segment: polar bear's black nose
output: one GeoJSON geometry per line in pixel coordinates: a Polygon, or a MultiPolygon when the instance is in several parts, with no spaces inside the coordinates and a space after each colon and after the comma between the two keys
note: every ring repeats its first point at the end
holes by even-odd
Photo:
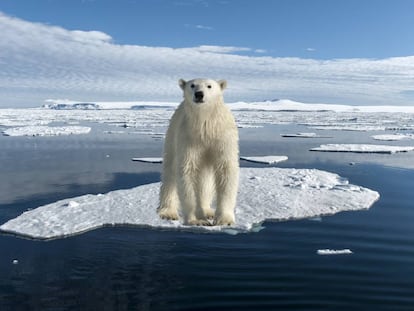
{"type": "Polygon", "coordinates": [[[204,96],[204,93],[201,91],[197,91],[196,93],[195,91],[194,97],[195,95],[195,100],[198,101],[202,101],[204,96]]]}

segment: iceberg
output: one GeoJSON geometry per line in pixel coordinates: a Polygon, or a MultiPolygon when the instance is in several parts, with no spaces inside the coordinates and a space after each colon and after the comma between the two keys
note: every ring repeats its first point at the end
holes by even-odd
{"type": "Polygon", "coordinates": [[[2,133],[6,136],[50,136],[67,135],[82,134],[86,134],[91,131],[91,127],[77,126],[63,126],[59,127],[41,126],[25,126],[21,127],[10,128],[5,130],[2,133]]]}
{"type": "Polygon", "coordinates": [[[315,148],[310,149],[310,151],[331,152],[342,152],[365,153],[374,153],[391,154],[399,152],[406,152],[414,150],[414,146],[397,146],[383,145],[361,144],[325,144],[315,148]]]}
{"type": "Polygon", "coordinates": [[[375,191],[355,185],[349,184],[347,180],[335,174],[315,169],[285,169],[273,167],[269,168],[240,168],[240,182],[236,212],[236,224],[232,226],[187,226],[178,221],[161,220],[156,213],[160,183],[148,184],[125,190],[117,190],[104,194],[94,195],[90,194],[58,201],[26,212],[0,226],[1,232],[29,238],[45,240],[67,237],[105,226],[129,225],[156,229],[171,230],[182,230],[196,232],[237,234],[238,233],[257,232],[264,221],[282,221],[296,219],[310,218],[323,215],[330,215],[343,211],[367,209],[379,198],[379,194],[375,191]]]}

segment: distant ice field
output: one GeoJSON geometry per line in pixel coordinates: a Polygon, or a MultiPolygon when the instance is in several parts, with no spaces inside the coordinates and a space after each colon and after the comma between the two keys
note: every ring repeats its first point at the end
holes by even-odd
{"type": "MultiPolygon", "coordinates": [[[[347,162],[371,162],[400,167],[414,167],[411,148],[414,144],[414,116],[413,107],[371,106],[349,106],[318,104],[307,104],[286,100],[250,103],[229,103],[243,138],[257,144],[265,140],[273,140],[276,145],[267,155],[285,156],[294,145],[306,145],[306,154],[295,153],[289,156],[289,162],[293,163],[300,159],[304,160],[308,157],[323,157],[319,155],[309,155],[308,150],[318,148],[322,145],[329,145],[329,151],[344,151],[342,144],[361,145],[357,151],[361,155],[323,155],[324,158],[340,158],[347,162]],[[408,154],[393,153],[391,157],[378,157],[366,147],[371,145],[382,145],[394,150],[406,150],[408,154]],[[273,127],[283,130],[271,133],[273,127]],[[378,144],[379,139],[383,141],[378,144]]],[[[132,140],[139,137],[146,137],[150,141],[162,143],[171,116],[178,103],[148,102],[102,102],[88,103],[54,100],[47,103],[47,108],[25,109],[0,109],[0,131],[5,135],[24,135],[35,136],[50,135],[44,139],[52,140],[54,135],[65,134],[69,136],[81,135],[88,137],[112,135],[114,139],[129,136],[132,140]]],[[[131,158],[161,157],[162,151],[155,154],[133,154],[131,158]]],[[[242,150],[241,155],[246,157],[263,156],[259,152],[248,154],[242,150]]]]}

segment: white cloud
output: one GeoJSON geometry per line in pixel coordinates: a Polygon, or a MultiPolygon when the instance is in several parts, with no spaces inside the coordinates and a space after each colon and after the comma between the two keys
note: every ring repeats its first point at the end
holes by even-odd
{"type": "Polygon", "coordinates": [[[114,44],[111,37],[104,33],[95,31],[70,31],[63,28],[29,22],[8,16],[0,13],[0,106],[24,105],[35,106],[42,104],[46,98],[69,98],[75,100],[154,100],[179,101],[182,97],[176,82],[179,78],[208,77],[219,79],[224,78],[228,80],[230,86],[225,95],[227,101],[272,99],[270,98],[289,98],[309,102],[319,102],[353,104],[414,104],[414,97],[406,95],[414,84],[414,56],[383,59],[343,59],[321,60],[240,55],[236,53],[245,52],[260,53],[247,47],[211,46],[207,45],[191,48],[148,47],[144,46],[114,44]]]}
{"type": "Polygon", "coordinates": [[[243,47],[223,46],[222,46],[202,45],[202,46],[190,48],[189,50],[202,52],[215,53],[221,54],[221,53],[225,54],[241,52],[247,52],[252,50],[249,48],[243,47]]]}
{"type": "Polygon", "coordinates": [[[213,27],[209,26],[201,25],[197,25],[195,26],[197,29],[206,30],[213,30],[213,27]]]}

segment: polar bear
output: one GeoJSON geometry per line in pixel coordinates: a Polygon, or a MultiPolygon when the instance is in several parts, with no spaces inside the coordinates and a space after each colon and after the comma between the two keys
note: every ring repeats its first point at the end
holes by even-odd
{"type": "Polygon", "coordinates": [[[180,79],[179,84],[184,94],[184,100],[178,107],[171,118],[164,145],[162,181],[160,192],[160,204],[157,211],[162,219],[179,220],[180,207],[185,225],[211,225],[209,219],[213,219],[213,225],[231,225],[235,223],[235,217],[234,213],[238,188],[239,174],[239,161],[238,130],[233,115],[223,101],[223,91],[228,83],[224,80],[196,79],[188,81],[180,79]],[[215,197],[216,207],[215,211],[210,207],[215,197]]]}

